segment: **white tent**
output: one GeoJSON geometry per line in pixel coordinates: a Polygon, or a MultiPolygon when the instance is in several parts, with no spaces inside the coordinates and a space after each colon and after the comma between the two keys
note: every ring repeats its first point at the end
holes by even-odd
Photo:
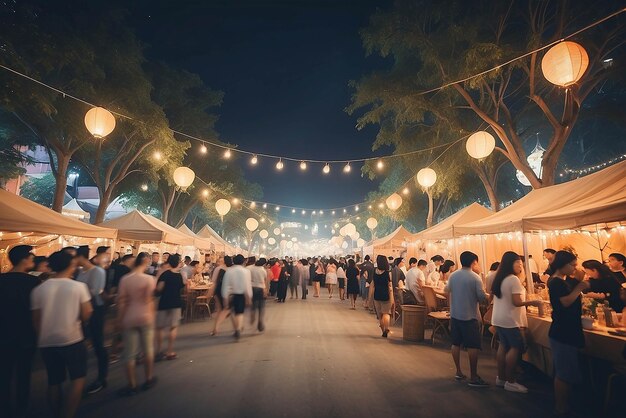
{"type": "Polygon", "coordinates": [[[409,242],[414,239],[414,235],[401,225],[391,233],[386,236],[373,240],[363,248],[364,254],[368,254],[373,256],[381,254],[388,256],[398,257],[403,255],[406,252],[409,242]]]}
{"type": "Polygon", "coordinates": [[[209,240],[198,236],[190,229],[184,224],[177,229],[181,232],[194,238],[194,246],[199,249],[206,250],[215,250],[215,244],[209,240]]]}
{"type": "Polygon", "coordinates": [[[119,232],[118,237],[122,240],[131,241],[154,242],[160,242],[177,245],[190,246],[194,246],[194,238],[182,232],[160,220],[150,215],[135,210],[125,215],[99,224],[105,227],[116,228],[119,232]]]}
{"type": "Polygon", "coordinates": [[[77,200],[73,198],[68,203],[63,206],[62,210],[62,214],[85,222],[89,222],[90,217],[90,213],[82,209],[77,200]]]}
{"type": "Polygon", "coordinates": [[[485,218],[493,214],[494,212],[477,203],[472,203],[472,204],[462,209],[433,226],[420,232],[414,236],[416,239],[425,240],[437,240],[448,239],[460,236],[456,231],[456,226],[475,221],[485,218]]]}
{"type": "Polygon", "coordinates": [[[215,246],[216,251],[222,251],[226,254],[233,255],[231,254],[235,254],[239,251],[224,239],[215,231],[207,224],[200,229],[196,235],[203,238],[210,240],[215,246]]]}

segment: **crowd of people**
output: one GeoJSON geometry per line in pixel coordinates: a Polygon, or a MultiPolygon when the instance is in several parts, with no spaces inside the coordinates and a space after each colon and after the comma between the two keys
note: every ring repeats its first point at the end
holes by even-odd
{"type": "MultiPolygon", "coordinates": [[[[358,255],[338,258],[266,259],[240,255],[220,257],[214,264],[207,255],[203,263],[169,253],[111,254],[110,247],[98,247],[92,258],[89,246],[67,247],[46,257],[35,257],[29,245],[17,245],[8,252],[13,269],[0,276],[0,331],[4,337],[1,343],[0,408],[11,416],[24,416],[28,408],[31,369],[36,350],[40,351],[48,375],[48,399],[54,416],[70,417],[74,415],[83,396],[97,393],[107,387],[109,363],[123,360],[128,385],[118,390],[120,395],[129,396],[151,389],[157,382],[153,363],[178,358],[174,348],[190,282],[206,280],[210,283],[207,299],[214,301],[215,317],[210,335],[215,336],[226,318],[231,317],[234,341],[239,341],[244,330],[244,312],[250,307],[250,323],[259,333],[265,330],[265,304],[269,300],[284,304],[287,298],[306,300],[312,285],[314,298],[322,298],[321,289],[325,286],[329,299],[348,300],[350,309],[356,310],[359,297],[364,308],[376,314],[382,338],[388,337],[392,315],[399,304],[425,305],[424,288],[429,287],[448,298],[450,315],[450,334],[456,381],[466,381],[471,387],[488,387],[478,373],[478,354],[481,348],[483,315],[479,308],[491,304],[490,322],[499,338],[497,354],[498,375],[494,384],[509,391],[525,393],[528,389],[517,381],[515,373],[520,356],[525,347],[524,331],[527,326],[526,307],[542,305],[542,300],[527,300],[523,257],[507,251],[483,278],[477,254],[467,251],[459,255],[460,267],[436,254],[430,260],[395,258],[378,255],[374,263],[368,254],[362,261],[358,255]],[[87,341],[97,361],[97,378],[86,386],[88,351],[87,341]],[[462,347],[467,350],[470,367],[469,378],[462,372],[460,358],[462,347]],[[136,364],[144,366],[144,381],[139,386],[136,374],[136,364]],[[105,342],[106,333],[112,334],[111,354],[105,342]],[[70,380],[69,390],[61,390],[68,375],[70,380]]],[[[582,379],[577,360],[578,350],[584,343],[581,322],[581,293],[606,302],[615,312],[623,312],[626,299],[626,258],[620,253],[610,254],[607,261],[585,260],[578,269],[576,256],[569,252],[546,249],[543,254],[549,266],[542,274],[529,262],[532,277],[537,286],[547,286],[552,307],[552,322],[549,335],[555,366],[556,412],[566,413],[568,388],[582,379]]]]}

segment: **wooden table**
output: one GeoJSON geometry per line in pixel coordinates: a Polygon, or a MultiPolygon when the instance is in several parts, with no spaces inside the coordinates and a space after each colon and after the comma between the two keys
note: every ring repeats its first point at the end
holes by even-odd
{"type": "Polygon", "coordinates": [[[208,293],[211,286],[209,285],[197,285],[199,286],[190,287],[188,288],[187,299],[187,307],[185,310],[185,319],[188,320],[190,319],[193,320],[193,310],[195,302],[197,297],[202,295],[208,293]]]}

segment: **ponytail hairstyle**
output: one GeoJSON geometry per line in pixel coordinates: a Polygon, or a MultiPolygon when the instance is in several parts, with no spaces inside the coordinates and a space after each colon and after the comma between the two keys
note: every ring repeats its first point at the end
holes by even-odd
{"type": "Polygon", "coordinates": [[[499,266],[496,272],[494,279],[492,283],[491,293],[500,299],[502,297],[501,286],[504,279],[510,275],[514,275],[514,265],[516,261],[521,260],[520,256],[516,253],[511,251],[506,251],[503,255],[499,266]]]}

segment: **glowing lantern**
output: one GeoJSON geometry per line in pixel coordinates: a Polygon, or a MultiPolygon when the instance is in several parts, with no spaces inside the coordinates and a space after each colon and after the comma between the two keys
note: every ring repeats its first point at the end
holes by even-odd
{"type": "Polygon", "coordinates": [[[352,223],[348,223],[348,224],[344,226],[344,231],[346,234],[344,235],[350,236],[354,235],[356,232],[356,226],[352,223]]]}
{"type": "Polygon", "coordinates": [[[357,231],[356,231],[351,235],[350,236],[353,241],[357,241],[360,237],[360,233],[357,231]]]}
{"type": "Polygon", "coordinates": [[[398,209],[401,205],[402,203],[402,199],[400,195],[396,193],[394,193],[386,199],[386,204],[388,208],[394,211],[398,209]]]}
{"type": "Polygon", "coordinates": [[[341,237],[345,237],[347,234],[345,225],[344,227],[340,228],[339,233],[341,237]]]}
{"type": "Polygon", "coordinates": [[[268,239],[268,244],[272,245],[276,244],[276,240],[272,237],[268,239]]]}
{"type": "Polygon", "coordinates": [[[423,187],[428,188],[434,185],[437,179],[436,173],[433,169],[429,168],[425,168],[420,170],[419,170],[416,177],[419,184],[423,187]]]}
{"type": "Polygon", "coordinates": [[[256,219],[252,218],[248,218],[245,224],[247,229],[251,232],[255,231],[258,227],[259,223],[256,219]]]}
{"type": "Polygon", "coordinates": [[[195,178],[195,174],[194,171],[187,167],[178,167],[173,174],[174,183],[184,191],[192,184],[195,178]]]}
{"type": "Polygon", "coordinates": [[[343,244],[341,246],[342,249],[346,249],[348,248],[348,244],[347,242],[343,242],[343,244]]]}
{"type": "Polygon", "coordinates": [[[360,238],[358,239],[357,240],[357,247],[363,247],[365,244],[365,240],[360,238]]]}
{"type": "Polygon", "coordinates": [[[557,44],[550,48],[543,58],[541,64],[542,71],[544,76],[550,83],[563,87],[567,87],[578,82],[587,69],[589,62],[589,58],[585,49],[580,45],[574,42],[569,41],[565,41],[557,44]]]}
{"type": "Polygon", "coordinates": [[[216,201],[215,206],[216,210],[221,217],[225,216],[230,210],[231,209],[231,205],[229,201],[225,199],[220,199],[216,201]]]}
{"type": "Polygon", "coordinates": [[[367,227],[371,230],[375,229],[377,227],[378,223],[376,219],[372,217],[370,217],[366,222],[367,227]]]}
{"type": "Polygon", "coordinates": [[[286,242],[286,246],[288,249],[292,249],[294,245],[294,243],[290,241],[288,241],[286,242]]]}
{"type": "Polygon", "coordinates": [[[268,231],[264,229],[259,232],[259,236],[263,239],[267,239],[269,235],[268,231]]]}
{"type": "Polygon", "coordinates": [[[116,125],[115,118],[111,112],[101,107],[96,107],[89,110],[85,115],[84,122],[87,129],[95,138],[104,138],[113,131],[116,125]]]}
{"type": "Polygon", "coordinates": [[[474,158],[480,160],[485,158],[491,154],[495,148],[495,140],[493,136],[489,133],[485,131],[478,131],[469,137],[466,143],[466,149],[469,155],[474,158]]]}
{"type": "Polygon", "coordinates": [[[323,173],[326,174],[330,173],[330,166],[331,165],[327,164],[323,167],[323,173]]]}

